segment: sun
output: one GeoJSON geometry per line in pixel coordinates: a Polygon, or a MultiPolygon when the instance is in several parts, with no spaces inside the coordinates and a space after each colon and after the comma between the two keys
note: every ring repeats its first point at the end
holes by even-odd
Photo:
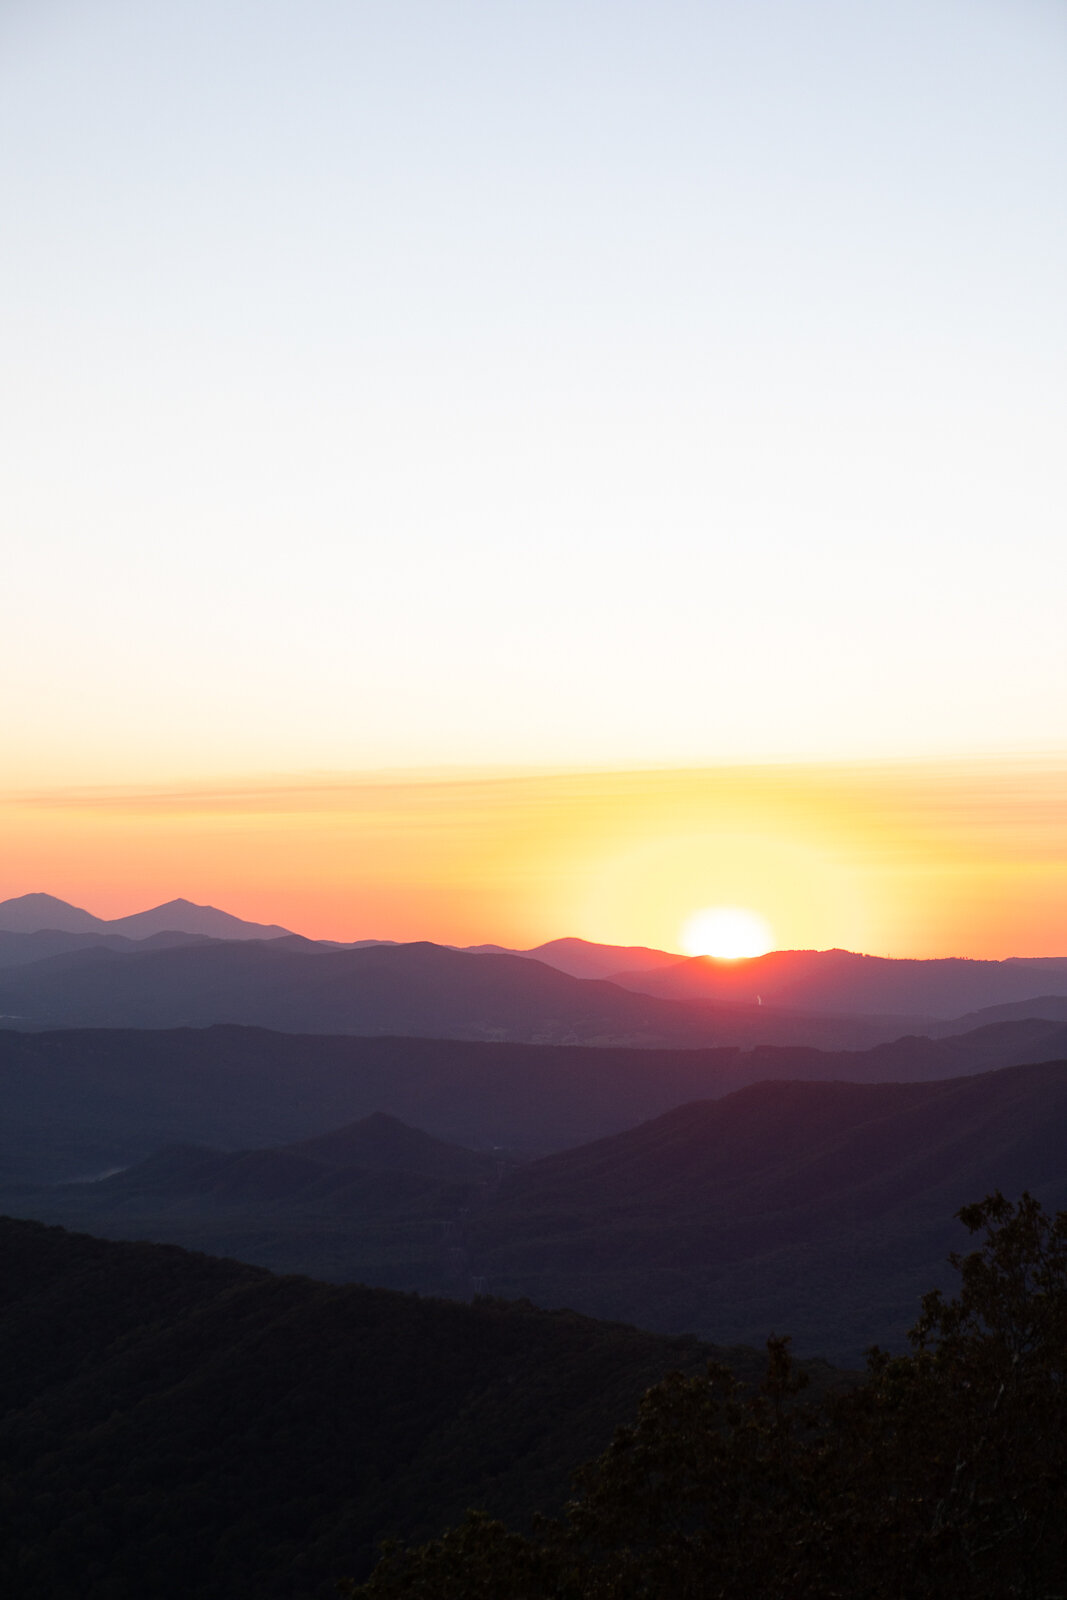
{"type": "Polygon", "coordinates": [[[705,955],[724,960],[736,960],[762,955],[773,948],[774,941],[771,927],[761,916],[743,908],[720,906],[699,910],[688,919],[682,931],[682,947],[689,956],[705,955]]]}

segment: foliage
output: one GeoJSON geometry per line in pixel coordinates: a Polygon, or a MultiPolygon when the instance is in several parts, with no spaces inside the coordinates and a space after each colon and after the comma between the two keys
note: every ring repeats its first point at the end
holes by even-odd
{"type": "Polygon", "coordinates": [[[576,1497],[561,1518],[542,1520],[525,1536],[478,1515],[442,1538],[416,1549],[389,1548],[368,1583],[347,1589],[361,1600],[640,1600],[846,1600],[1010,1600],[1051,1600],[1067,1592],[1067,1211],[1050,1218],[1028,1193],[1014,1205],[997,1192],[958,1215],[981,1245],[967,1256],[951,1258],[961,1277],[958,1299],[927,1295],[906,1357],[871,1351],[866,1381],[847,1393],[807,1404],[785,1340],[771,1339],[767,1375],[758,1392],[749,1394],[729,1371],[713,1363],[702,1377],[674,1373],[645,1395],[634,1424],[619,1431],[607,1452],[578,1475],[576,1497]]]}
{"type": "Polygon", "coordinates": [[[488,1301],[473,1306],[370,1289],[316,1283],[158,1245],[109,1242],[0,1218],[0,1595],[16,1600],[309,1600],[333,1595],[339,1575],[369,1573],[384,1535],[424,1540],[479,1503],[497,1517],[521,1523],[532,1506],[559,1508],[576,1465],[605,1447],[616,1422],[670,1366],[702,1371],[712,1347],[561,1313],[488,1301]]]}

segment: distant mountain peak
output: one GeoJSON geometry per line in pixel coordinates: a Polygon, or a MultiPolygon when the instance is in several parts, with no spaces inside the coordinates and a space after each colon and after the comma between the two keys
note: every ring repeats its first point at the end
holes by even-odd
{"type": "Polygon", "coordinates": [[[574,977],[599,979],[610,978],[623,969],[633,972],[656,970],[674,965],[683,960],[679,955],[643,946],[624,946],[601,944],[573,936],[563,936],[529,949],[518,950],[494,944],[458,947],[463,954],[516,956],[538,961],[574,977]]]}
{"type": "Polygon", "coordinates": [[[34,892],[0,902],[0,931],[30,933],[47,929],[69,932],[105,931],[104,922],[87,911],[46,893],[34,892]]]}
{"type": "Polygon", "coordinates": [[[328,1133],[288,1146],[292,1152],[336,1166],[360,1165],[385,1169],[480,1175],[490,1162],[490,1157],[454,1143],[442,1140],[388,1113],[377,1111],[328,1133]]]}
{"type": "Polygon", "coordinates": [[[203,905],[182,898],[108,923],[108,930],[136,938],[143,938],[159,932],[179,932],[204,935],[222,940],[270,939],[287,935],[291,931],[279,925],[266,925],[248,921],[214,907],[203,905]]]}
{"type": "Polygon", "coordinates": [[[141,939],[163,932],[175,932],[205,936],[217,939],[270,939],[287,935],[291,931],[279,926],[250,922],[214,907],[201,905],[184,898],[178,898],[142,912],[114,919],[103,919],[47,893],[36,892],[0,902],[0,931],[26,933],[54,930],[72,933],[106,933],[141,939]]]}

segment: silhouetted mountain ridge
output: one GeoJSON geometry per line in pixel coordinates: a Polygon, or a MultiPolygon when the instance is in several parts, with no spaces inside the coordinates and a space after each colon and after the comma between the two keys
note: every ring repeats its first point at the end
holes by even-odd
{"type": "Polygon", "coordinates": [[[1067,958],[1014,958],[1002,961],[943,958],[927,960],[876,957],[833,948],[829,950],[778,951],[739,962],[718,962],[700,956],[652,971],[616,971],[610,980],[630,989],[671,999],[770,1005],[800,1011],[814,1010],[844,1015],[875,1014],[950,1018],[982,1008],[1015,1002],[1058,989],[1067,997],[1067,958]]]}
{"type": "Polygon", "coordinates": [[[28,934],[47,931],[81,934],[116,934],[133,939],[143,939],[159,933],[189,933],[220,939],[270,939],[289,932],[278,926],[250,922],[213,907],[197,905],[181,897],[145,911],[114,919],[103,919],[48,894],[32,893],[0,902],[0,931],[28,934]]]}
{"type": "Polygon", "coordinates": [[[535,960],[507,955],[471,955],[427,942],[346,949],[307,948],[288,939],[216,943],[130,953],[93,947],[0,972],[0,1012],[20,1026],[131,1027],[166,1028],[230,1022],[300,1032],[410,1035],[540,1043],[703,1047],[721,1044],[794,1043],[833,1048],[862,1047],[901,1032],[901,1022],[788,1013],[765,1007],[671,1001],[631,992],[599,979],[577,979],[535,960]]]}
{"type": "MultiPolygon", "coordinates": [[[[810,1033],[813,1012],[832,1017],[897,1018],[897,1025],[950,1018],[1043,995],[1067,995],[1067,958],[1010,958],[1001,962],[951,958],[928,960],[877,957],[839,949],[778,951],[744,961],[724,962],[702,957],[688,959],[649,947],[600,944],[574,937],[560,937],[523,951],[497,945],[435,946],[462,956],[510,958],[539,964],[581,980],[606,980],[624,989],[684,1003],[696,1001],[729,1008],[766,1006],[793,1014],[797,1043],[817,1043],[810,1033]]],[[[114,937],[143,941],[154,936],[195,935],[209,939],[282,942],[291,953],[327,953],[412,948],[425,943],[363,939],[347,942],[306,939],[279,926],[249,922],[217,909],[178,899],[140,913],[108,921],[47,894],[32,894],[0,902],[0,967],[31,963],[33,947],[12,942],[12,935],[52,934],[40,947],[41,955],[72,951],[78,944],[119,950],[114,937]],[[55,942],[61,932],[73,943],[55,942]]],[[[234,1014],[198,1020],[232,1020],[278,1026],[265,1018],[234,1014]]],[[[109,1016],[110,1024],[130,1025],[138,1018],[109,1016]]],[[[318,1029],[319,1023],[306,1019],[286,1025],[318,1029]]]]}
{"type": "Polygon", "coordinates": [[[576,977],[613,979],[618,972],[652,971],[676,965],[682,958],[675,954],[643,946],[620,946],[600,944],[573,937],[561,937],[528,949],[516,950],[493,944],[463,947],[466,954],[510,954],[538,960],[576,977]]]}

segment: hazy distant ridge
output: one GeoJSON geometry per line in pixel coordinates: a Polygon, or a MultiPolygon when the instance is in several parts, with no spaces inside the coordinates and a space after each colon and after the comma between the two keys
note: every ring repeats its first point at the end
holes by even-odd
{"type": "Polygon", "coordinates": [[[506,954],[476,956],[428,943],[335,948],[284,935],[278,939],[196,943],[169,949],[138,948],[128,953],[94,947],[0,971],[0,1012],[10,1027],[198,1027],[233,1022],[291,1032],[374,1034],[571,1044],[705,1047],[721,1044],[795,1043],[830,1048],[865,1047],[905,1031],[902,1019],[838,1018],[735,1005],[716,1007],[702,1000],[678,1001],[634,992],[603,980],[574,978],[539,961],[506,954]]]}
{"type": "Polygon", "coordinates": [[[143,939],[163,932],[178,932],[228,940],[267,939],[284,935],[290,931],[278,925],[265,925],[247,921],[210,906],[201,906],[180,898],[142,912],[115,919],[102,919],[85,910],[48,894],[32,893],[0,902],[0,932],[31,934],[49,930],[78,934],[116,934],[135,939],[143,939]]]}
{"type": "Polygon", "coordinates": [[[150,999],[143,990],[154,981],[147,966],[133,985],[110,974],[88,1009],[76,1006],[78,962],[60,995],[48,996],[48,971],[22,980],[30,990],[0,995],[0,1012],[13,1013],[27,1025],[200,1025],[217,1021],[314,1031],[342,1030],[608,1042],[712,1043],[786,1039],[767,1014],[747,1031],[692,1032],[693,1005],[730,1008],[738,1025],[741,1008],[792,1014],[790,1042],[839,1047],[888,1039],[905,1030],[932,1031],[939,1022],[1041,999],[1045,1008],[1015,1015],[1059,1016],[1048,1004],[1067,997],[1067,957],[994,960],[885,958],[837,949],[777,951],[736,963],[690,958],[643,946],[618,946],[565,937],[521,951],[490,944],[464,947],[363,939],[344,943],[303,938],[278,925],[256,924],[182,899],[109,922],[47,894],[33,894],[0,903],[0,968],[27,967],[45,957],[73,956],[78,950],[132,954],[197,942],[274,944],[276,955],[331,957],[336,963],[319,971],[309,987],[299,967],[272,973],[267,994],[253,998],[245,987],[233,988],[234,968],[223,950],[204,956],[214,975],[206,981],[219,1006],[205,1015],[197,963],[175,965],[171,989],[150,999]],[[451,983],[485,994],[487,972],[493,973],[501,1001],[457,1022],[441,989],[434,1017],[413,993],[403,1006],[396,985],[423,982],[426,962],[413,954],[422,949],[461,961],[450,970],[451,983]],[[339,960],[358,953],[370,960],[351,967],[353,981],[370,970],[392,972],[393,1004],[373,1017],[338,1008],[339,996],[325,979],[339,960]],[[531,975],[527,984],[549,1008],[542,1017],[517,1022],[506,995],[524,987],[516,969],[519,961],[535,971],[547,969],[588,986],[580,1004],[531,975]],[[837,1037],[819,1033],[819,1017],[841,1019],[837,1037]],[[848,1019],[870,1019],[867,1035],[848,1034],[848,1019]],[[463,966],[472,956],[491,964],[479,977],[463,966]],[[688,1008],[690,1023],[661,1009],[664,1002],[688,1008]],[[594,998],[593,984],[612,984],[616,999],[594,998]],[[623,994],[649,996],[654,1010],[645,1009],[623,994]],[[116,985],[123,995],[108,1009],[108,991],[116,985]],[[557,1014],[561,1000],[566,1026],[557,1014]]]}
{"type": "Polygon", "coordinates": [[[675,1000],[768,1005],[801,1011],[814,1010],[843,1015],[866,1014],[953,1017],[982,1008],[1015,1003],[1040,995],[1067,994],[1067,958],[1016,958],[999,961],[955,958],[922,959],[886,958],[835,949],[773,952],[740,962],[717,962],[699,957],[650,970],[614,971],[609,978],[624,988],[675,1000]]]}

